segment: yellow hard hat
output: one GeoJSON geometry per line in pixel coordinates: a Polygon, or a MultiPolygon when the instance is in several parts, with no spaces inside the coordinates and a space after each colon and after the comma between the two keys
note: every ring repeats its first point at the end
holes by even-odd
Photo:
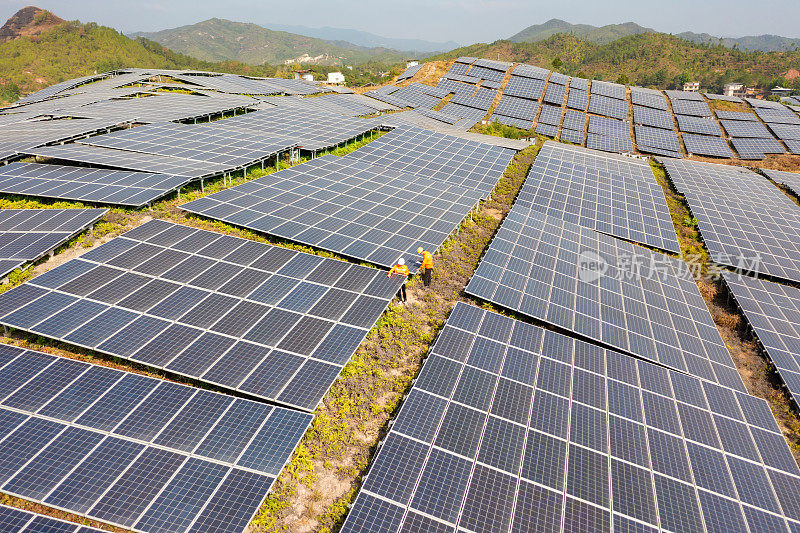
{"type": "Polygon", "coordinates": [[[422,247],[419,247],[417,250],[418,253],[421,254],[425,251],[424,250],[422,247]]]}

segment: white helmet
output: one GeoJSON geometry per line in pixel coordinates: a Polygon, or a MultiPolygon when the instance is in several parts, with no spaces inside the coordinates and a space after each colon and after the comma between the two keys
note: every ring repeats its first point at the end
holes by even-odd
{"type": "Polygon", "coordinates": [[[401,265],[405,265],[405,262],[403,258],[399,258],[397,262],[397,264],[401,265]]]}

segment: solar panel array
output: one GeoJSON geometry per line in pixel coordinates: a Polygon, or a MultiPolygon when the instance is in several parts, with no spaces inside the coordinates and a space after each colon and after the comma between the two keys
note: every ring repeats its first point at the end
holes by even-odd
{"type": "Polygon", "coordinates": [[[396,81],[398,82],[406,80],[411,78],[419,72],[424,65],[424,64],[419,64],[410,66],[405,69],[403,73],[401,73],[398,77],[396,81]]]}
{"type": "Polygon", "coordinates": [[[591,86],[591,93],[594,95],[600,95],[620,100],[626,100],[626,87],[623,85],[603,81],[593,80],[591,86]]]}
{"type": "Polygon", "coordinates": [[[3,492],[140,532],[180,532],[189,531],[240,532],[247,526],[311,422],[311,415],[73,360],[3,345],[0,354],[4,366],[0,369],[0,416],[3,429],[0,445],[3,459],[0,477],[3,492]]]}
{"type": "Polygon", "coordinates": [[[289,110],[277,108],[270,110],[263,110],[234,117],[216,122],[222,127],[231,127],[257,132],[258,136],[288,138],[298,143],[302,149],[312,151],[327,149],[360,136],[376,128],[373,122],[361,119],[344,117],[335,114],[298,108],[289,110]]]}
{"type": "Polygon", "coordinates": [[[540,121],[535,129],[535,133],[553,138],[557,137],[558,126],[544,123],[540,121]]]}
{"type": "Polygon", "coordinates": [[[105,353],[309,411],[313,411],[400,286],[401,280],[389,279],[383,271],[161,221],[153,220],[0,296],[0,323],[105,353]]]}
{"type": "Polygon", "coordinates": [[[758,121],[758,117],[754,113],[747,111],[748,112],[734,111],[716,110],[715,112],[717,117],[721,120],[731,120],[754,121],[758,121]]]}
{"type": "Polygon", "coordinates": [[[181,205],[182,209],[209,217],[388,267],[393,266],[399,257],[405,257],[412,269],[411,260],[420,245],[430,251],[436,250],[458,226],[482,197],[480,192],[372,165],[347,157],[326,156],[181,205]]]}
{"type": "Polygon", "coordinates": [[[694,117],[682,115],[677,115],[678,126],[681,132],[715,136],[722,136],[722,133],[718,124],[711,118],[694,117]]]}
{"type": "Polygon", "coordinates": [[[575,130],[582,133],[586,126],[586,114],[572,109],[565,109],[562,127],[565,129],[575,130]]]}
{"type": "Polygon", "coordinates": [[[669,112],[637,105],[633,105],[633,109],[634,123],[659,128],[670,130],[674,129],[673,119],[671,114],[669,112]]]}
{"type": "Polygon", "coordinates": [[[42,515],[3,505],[0,505],[0,527],[9,533],[34,533],[44,531],[50,533],[101,533],[101,530],[63,521],[42,515]]]}
{"type": "Polygon", "coordinates": [[[642,531],[786,531],[799,525],[800,472],[765,401],[508,318],[458,302],[434,346],[377,455],[343,527],[343,532],[456,531],[642,531]]]}
{"type": "Polygon", "coordinates": [[[730,355],[715,326],[697,286],[682,261],[533,210],[515,206],[504,220],[466,289],[466,293],[602,343],[610,347],[725,386],[744,391],[744,387],[730,355]]]}
{"type": "Polygon", "coordinates": [[[800,140],[783,140],[784,143],[788,149],[791,154],[800,155],[800,140]]]}
{"type": "Polygon", "coordinates": [[[791,397],[797,405],[800,401],[800,328],[797,319],[800,314],[800,289],[762,279],[728,273],[723,273],[725,283],[754,332],[787,388],[791,397]]]}
{"type": "Polygon", "coordinates": [[[223,174],[231,170],[228,165],[189,160],[176,157],[154,154],[147,154],[122,150],[111,149],[76,143],[56,146],[48,146],[26,150],[24,154],[65,161],[81,163],[96,166],[104,166],[148,173],[163,174],[185,177],[191,179],[198,179],[223,174]]]}
{"type": "Polygon", "coordinates": [[[692,101],[703,102],[705,101],[703,97],[700,93],[696,92],[679,90],[666,90],[665,93],[670,100],[679,101],[692,101]]]}
{"type": "Polygon", "coordinates": [[[513,157],[512,150],[412,127],[402,127],[392,131],[347,156],[364,162],[412,174],[416,174],[449,184],[456,185],[480,191],[487,195],[492,191],[513,157]]]}
{"type": "Polygon", "coordinates": [[[740,97],[723,95],[708,93],[704,93],[705,97],[711,100],[720,100],[727,101],[735,103],[742,103],[744,102],[740,97]]]}
{"type": "Polygon", "coordinates": [[[669,109],[666,99],[660,91],[637,87],[631,87],[631,98],[632,104],[665,111],[669,109]]]}
{"type": "Polygon", "coordinates": [[[763,108],[756,108],[755,112],[765,123],[782,124],[793,124],[797,125],[800,124],[800,118],[793,112],[787,108],[784,107],[779,109],[763,108]]]}
{"type": "Polygon", "coordinates": [[[607,117],[591,115],[589,119],[587,143],[588,148],[609,152],[629,152],[633,151],[633,146],[630,135],[628,123],[607,117]]]}
{"type": "Polygon", "coordinates": [[[79,167],[31,163],[11,163],[0,168],[0,193],[13,194],[128,206],[136,208],[146,205],[172,192],[186,184],[188,178],[159,174],[83,168],[79,167]]]}
{"type": "Polygon", "coordinates": [[[103,217],[108,210],[102,209],[0,209],[0,278],[27,263],[34,262],[85,230],[103,217]]]}
{"type": "Polygon", "coordinates": [[[296,141],[283,137],[227,127],[223,122],[218,121],[210,124],[192,125],[165,123],[147,125],[93,137],[80,141],[81,144],[126,151],[167,156],[194,161],[205,162],[222,165],[231,170],[252,165],[296,146],[296,141]]]}
{"type": "Polygon", "coordinates": [[[583,144],[585,135],[583,131],[576,130],[572,130],[567,128],[562,128],[560,138],[561,142],[570,142],[579,145],[583,144]]]}
{"type": "Polygon", "coordinates": [[[711,137],[703,135],[687,134],[683,134],[682,139],[688,153],[693,154],[724,158],[732,158],[736,156],[722,137],[711,137]]]}
{"type": "Polygon", "coordinates": [[[783,185],[793,192],[795,195],[800,196],[800,174],[792,172],[779,171],[768,169],[759,169],[771,179],[777,183],[783,185]]]}
{"type": "Polygon", "coordinates": [[[550,105],[543,104],[541,107],[541,111],[538,120],[540,124],[547,124],[557,126],[561,123],[562,108],[550,105]]]}
{"type": "Polygon", "coordinates": [[[784,154],[786,151],[782,144],[774,138],[742,138],[732,137],[731,142],[742,159],[762,159],[766,158],[767,154],[784,154]]]}
{"type": "Polygon", "coordinates": [[[763,177],[745,168],[690,161],[663,160],[664,164],[675,187],[686,199],[713,260],[717,263],[789,280],[800,281],[800,208],[763,177]]]}
{"type": "Polygon", "coordinates": [[[589,95],[588,91],[571,88],[567,98],[567,107],[581,111],[586,111],[588,107],[589,95]]]}
{"type": "Polygon", "coordinates": [[[628,110],[626,101],[593,93],[589,103],[588,112],[625,121],[628,115],[628,110]]]}
{"type": "Polygon", "coordinates": [[[684,115],[706,117],[714,116],[708,106],[704,101],[700,101],[680,99],[673,99],[671,100],[673,111],[677,115],[684,115]]]}
{"type": "Polygon", "coordinates": [[[720,120],[723,127],[731,137],[758,138],[772,139],[772,136],[763,124],[759,122],[734,120],[720,120]]]}
{"type": "Polygon", "coordinates": [[[527,120],[533,121],[539,108],[539,104],[530,100],[526,99],[508,96],[504,96],[498,105],[495,110],[495,114],[527,120]]]}
{"type": "Polygon", "coordinates": [[[800,125],[788,124],[781,124],[771,123],[767,125],[777,138],[783,140],[800,140],[800,125]]]}
{"type": "Polygon", "coordinates": [[[513,75],[510,79],[503,91],[503,95],[514,96],[522,98],[526,98],[532,100],[539,100],[542,96],[545,87],[545,83],[542,79],[534,78],[530,78],[513,75]]]}
{"type": "Polygon", "coordinates": [[[650,153],[656,152],[660,154],[678,158],[682,157],[681,147],[677,135],[674,131],[640,125],[635,125],[635,132],[636,140],[639,151],[650,153]]]}
{"type": "Polygon", "coordinates": [[[680,254],[680,248],[663,191],[656,181],[649,164],[645,161],[560,144],[548,141],[542,147],[515,202],[515,208],[531,208],[542,213],[611,235],[680,254]]]}
{"type": "Polygon", "coordinates": [[[555,83],[552,80],[548,83],[546,91],[543,98],[543,101],[559,106],[563,104],[566,93],[566,87],[563,85],[559,85],[555,83]]]}

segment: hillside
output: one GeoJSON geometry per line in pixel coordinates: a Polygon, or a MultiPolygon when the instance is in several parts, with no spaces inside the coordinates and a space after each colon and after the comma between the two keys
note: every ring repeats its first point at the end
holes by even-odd
{"type": "MultiPolygon", "coordinates": [[[[599,27],[585,24],[574,24],[558,19],[552,19],[542,24],[529,26],[506,40],[517,43],[533,43],[545,40],[559,33],[569,34],[586,41],[596,44],[606,44],[624,37],[645,33],[660,33],[653,29],[644,27],[632,22],[607,25],[599,27]]],[[[765,52],[797,50],[800,46],[800,39],[789,38],[773,35],[748,36],[735,38],[731,37],[722,38],[713,36],[707,33],[684,32],[676,35],[676,37],[698,44],[711,44],[744,50],[765,52]]]]}
{"type": "MultiPolygon", "coordinates": [[[[64,80],[123,67],[142,67],[210,70],[263,76],[273,74],[275,69],[268,67],[253,67],[234,62],[212,63],[201,61],[169,50],[156,43],[144,40],[131,40],[113,29],[92,23],[66,22],[48,12],[40,11],[47,15],[38,14],[28,20],[27,24],[14,24],[14,31],[5,42],[0,43],[0,103],[15,100],[18,96],[64,80]]],[[[25,20],[26,14],[20,17],[16,15],[9,20],[25,20]]]]}
{"type": "Polygon", "coordinates": [[[721,93],[723,83],[738,81],[748,84],[769,87],[779,84],[789,87],[800,87],[799,81],[783,78],[784,74],[800,65],[800,52],[769,52],[745,51],[718,45],[696,44],[670,35],[655,33],[642,33],[621,38],[603,45],[583,41],[572,35],[557,34],[545,40],[534,43],[513,43],[509,41],[497,41],[491,44],[481,43],[461,48],[430,58],[446,60],[463,55],[528,63],[548,67],[555,61],[559,71],[570,75],[615,81],[659,88],[675,88],[687,80],[699,80],[703,89],[721,93]]]}
{"type": "Polygon", "coordinates": [[[597,44],[605,44],[626,36],[644,33],[655,33],[653,29],[643,27],[633,22],[618,24],[607,25],[600,27],[583,24],[572,24],[559,19],[552,19],[542,24],[530,26],[507,39],[512,42],[523,42],[532,43],[545,40],[557,34],[563,33],[572,35],[580,39],[597,44]]]}
{"type": "Polygon", "coordinates": [[[269,29],[294,33],[328,41],[342,41],[365,47],[383,47],[396,50],[406,50],[416,52],[441,52],[451,50],[459,46],[455,41],[441,42],[435,42],[418,39],[390,38],[363,31],[348,29],[328,27],[315,28],[304,26],[266,23],[261,25],[269,29]]]}
{"type": "Polygon", "coordinates": [[[274,31],[255,24],[213,18],[196,24],[150,33],[135,33],[130,36],[143,37],[155,41],[172,50],[208,61],[234,60],[251,64],[280,64],[308,56],[308,63],[325,65],[358,64],[370,61],[385,62],[399,62],[411,53],[381,48],[367,48],[341,42],[333,43],[314,38],[281,31],[274,31]]]}

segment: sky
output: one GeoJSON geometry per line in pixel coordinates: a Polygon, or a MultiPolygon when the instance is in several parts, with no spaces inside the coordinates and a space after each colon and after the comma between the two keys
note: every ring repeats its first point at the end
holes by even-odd
{"type": "MultiPolygon", "coordinates": [[[[96,22],[125,32],[161,30],[194,23],[214,17],[259,24],[287,24],[314,27],[327,26],[367,31],[384,37],[422,39],[439,42],[452,40],[462,44],[492,41],[510,36],[530,25],[542,23],[552,18],[597,26],[631,21],[667,33],[691,31],[719,36],[774,34],[789,37],[800,37],[800,0],[790,0],[677,0],[663,1],[632,0],[406,0],[402,2],[379,0],[222,0],[33,0],[37,6],[50,10],[63,19],[96,22]]],[[[32,1],[0,0],[0,19],[5,20],[32,1]]]]}

